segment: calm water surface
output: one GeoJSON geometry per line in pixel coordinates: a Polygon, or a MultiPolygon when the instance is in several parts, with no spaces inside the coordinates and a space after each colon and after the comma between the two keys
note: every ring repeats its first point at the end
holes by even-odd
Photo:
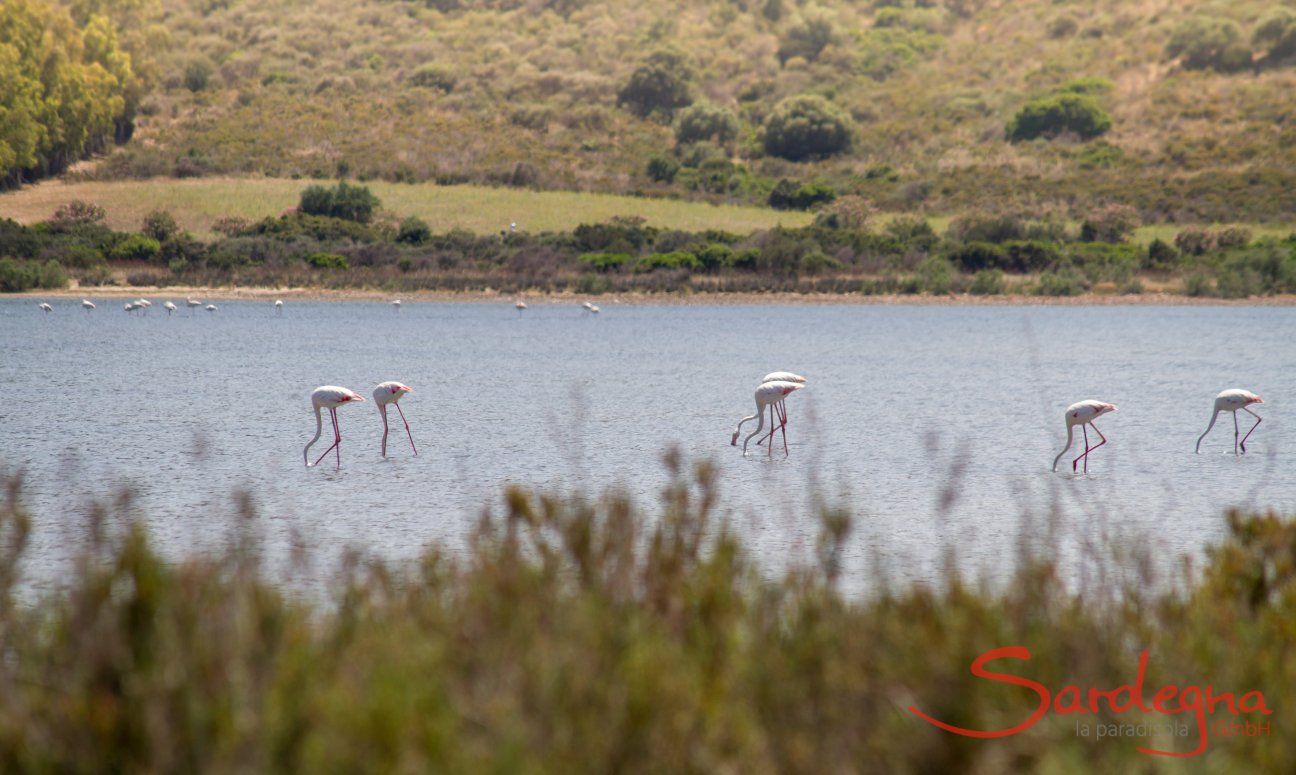
{"type": "MultiPolygon", "coordinates": [[[[26,470],[28,502],[37,519],[29,567],[53,578],[82,540],[89,501],[128,483],[164,550],[175,553],[228,540],[235,490],[252,492],[273,547],[295,542],[326,558],[350,546],[390,558],[413,557],[433,541],[460,548],[484,505],[496,505],[504,482],[596,491],[614,484],[651,503],[666,480],[660,454],[671,445],[719,464],[723,505],[736,528],[770,567],[807,556],[815,536],[814,497],[848,498],[860,519],[849,550],[857,577],[875,560],[895,580],[936,578],[949,546],[979,571],[994,575],[1008,568],[1022,530],[1052,523],[1072,548],[1088,540],[1147,541],[1165,555],[1194,552],[1223,534],[1222,510],[1234,505],[1296,510],[1296,434],[1287,407],[1296,403],[1296,310],[1277,307],[635,306],[603,302],[603,315],[585,316],[576,306],[535,304],[520,317],[509,304],[359,303],[288,302],[281,317],[265,302],[220,302],[220,312],[165,315],[159,297],[146,317],[127,316],[113,300],[86,314],[75,300],[57,300],[54,314],[40,314],[36,299],[0,299],[0,467],[26,470]],[[417,391],[402,402],[421,454],[413,458],[405,438],[392,433],[389,460],[379,458],[380,422],[372,403],[342,407],[342,469],[302,467],[302,447],[315,430],[308,395],[319,384],[340,384],[368,395],[376,382],[401,379],[417,391]],[[752,412],[752,392],[763,373],[786,369],[808,375],[810,386],[789,398],[791,457],[743,456],[727,443],[737,418],[752,412]],[[1093,455],[1088,476],[1048,470],[1065,437],[1061,410],[1084,397],[1111,401],[1121,409],[1098,423],[1111,442],[1093,455]],[[1266,397],[1248,456],[1232,456],[1232,419],[1224,415],[1198,456],[1192,453],[1216,392],[1238,385],[1266,397]]],[[[1085,573],[1079,556],[1067,559],[1070,574],[1085,573]]]]}

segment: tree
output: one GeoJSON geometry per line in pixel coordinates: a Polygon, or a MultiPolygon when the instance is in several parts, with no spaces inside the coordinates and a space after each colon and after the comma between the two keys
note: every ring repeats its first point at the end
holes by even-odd
{"type": "Polygon", "coordinates": [[[1260,21],[1253,35],[1253,43],[1265,50],[1267,57],[1271,60],[1277,61],[1296,56],[1296,12],[1281,7],[1275,9],[1260,21]]]}
{"type": "Polygon", "coordinates": [[[676,110],[692,103],[691,86],[694,76],[693,70],[682,55],[675,51],[664,50],[649,54],[633,72],[629,80],[618,93],[617,105],[623,105],[643,118],[658,112],[669,117],[676,110]]]}
{"type": "Polygon", "coordinates": [[[764,125],[764,148],[767,153],[794,161],[828,156],[847,151],[852,143],[853,127],[849,118],[839,109],[820,96],[802,95],[785,99],[774,108],[764,125]]]}
{"type": "Polygon", "coordinates": [[[327,216],[366,224],[371,220],[373,213],[381,204],[379,200],[367,187],[348,184],[344,181],[340,181],[333,189],[318,185],[310,186],[301,193],[299,204],[300,212],[310,215],[327,216]]]}
{"type": "Polygon", "coordinates": [[[699,103],[684,109],[677,118],[675,126],[676,141],[682,145],[702,141],[711,141],[724,146],[737,138],[740,126],[737,117],[728,109],[708,103],[699,103]]]}
{"type": "Polygon", "coordinates": [[[1084,139],[1091,139],[1108,131],[1112,124],[1111,118],[1099,105],[1095,99],[1087,95],[1072,93],[1060,93],[1030,101],[1015,115],[1006,128],[1008,139],[1015,142],[1043,137],[1050,138],[1070,132],[1084,139]]]}

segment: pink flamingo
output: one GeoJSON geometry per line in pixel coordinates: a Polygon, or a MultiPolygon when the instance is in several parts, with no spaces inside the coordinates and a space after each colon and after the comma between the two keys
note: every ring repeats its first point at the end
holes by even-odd
{"type": "Polygon", "coordinates": [[[784,381],[774,381],[761,384],[755,392],[756,413],[740,420],[731,438],[731,445],[736,446],[738,436],[743,425],[751,419],[758,419],[758,427],[744,439],[743,452],[745,457],[748,443],[752,437],[757,436],[763,430],[765,409],[769,409],[771,426],[769,454],[772,458],[772,438],[775,427],[783,429],[783,437],[785,457],[788,453],[786,434],[786,417],[781,424],[775,422],[775,405],[791,393],[802,388],[804,384],[784,381]]]}
{"type": "Polygon", "coordinates": [[[364,398],[347,388],[335,386],[322,386],[312,391],[311,398],[317,422],[317,429],[314,436],[303,449],[303,457],[307,467],[318,464],[330,451],[337,450],[337,467],[340,468],[340,445],[341,437],[336,412],[337,408],[347,403],[364,402],[364,398]],[[328,408],[330,412],[334,431],[334,442],[313,464],[309,464],[307,455],[310,448],[320,437],[322,430],[321,408],[328,408]]]}
{"type": "Polygon", "coordinates": [[[1087,460],[1090,453],[1105,444],[1107,440],[1093,423],[1094,419],[1107,413],[1116,411],[1117,407],[1113,404],[1092,400],[1085,400],[1071,405],[1066,409],[1065,418],[1067,429],[1067,438],[1066,445],[1055,459],[1053,466],[1054,472],[1058,463],[1071,447],[1073,439],[1073,429],[1075,425],[1080,425],[1084,433],[1085,445],[1085,451],[1073,461],[1073,472],[1075,472],[1078,462],[1084,459],[1084,472],[1087,473],[1087,460]],[[1090,448],[1087,436],[1087,427],[1093,427],[1103,441],[1090,448]]]}
{"type": "MultiPolygon", "coordinates": [[[[783,371],[768,373],[761,381],[762,384],[774,381],[780,381],[791,382],[805,385],[807,381],[805,377],[794,373],[783,371]]],[[[778,412],[781,424],[785,426],[787,418],[785,400],[780,400],[776,403],[775,407],[778,412]]],[[[763,438],[757,441],[758,446],[764,444],[766,440],[771,440],[775,429],[772,427],[768,437],[763,438]]]]}
{"type": "Polygon", "coordinates": [[[386,457],[388,431],[387,404],[395,405],[405,426],[414,454],[418,454],[406,419],[403,414],[398,402],[407,393],[413,393],[412,388],[396,381],[389,381],[378,384],[375,388],[372,395],[383,421],[384,428],[381,447],[383,457],[386,457]]]}
{"type": "Polygon", "coordinates": [[[1198,438],[1196,446],[1196,452],[1200,452],[1200,444],[1213,427],[1220,412],[1225,411],[1232,411],[1235,427],[1235,455],[1238,454],[1239,443],[1238,438],[1239,432],[1236,413],[1239,409],[1246,412],[1256,418],[1256,423],[1241,440],[1240,444],[1242,453],[1246,452],[1245,443],[1253,431],[1257,428],[1261,421],[1260,417],[1246,407],[1251,405],[1265,403],[1261,397],[1249,391],[1241,389],[1228,389],[1219,393],[1214,402],[1214,411],[1206,431],[1198,438]]]}

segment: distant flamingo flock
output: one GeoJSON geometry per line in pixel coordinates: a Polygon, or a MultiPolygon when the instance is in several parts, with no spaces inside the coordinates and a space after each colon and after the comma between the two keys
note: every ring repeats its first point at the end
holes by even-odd
{"type": "MultiPolygon", "coordinates": [[[[754,393],[755,412],[740,419],[731,436],[731,445],[736,447],[743,425],[755,419],[756,427],[743,439],[742,448],[745,457],[751,440],[765,431],[765,416],[769,417],[769,429],[755,444],[766,446],[768,455],[772,459],[776,434],[781,434],[784,457],[788,457],[786,399],[792,393],[807,386],[807,378],[791,372],[777,371],[763,376],[754,393]]],[[[309,395],[316,418],[316,433],[302,451],[306,467],[316,466],[331,452],[335,453],[336,466],[340,468],[341,435],[336,410],[346,404],[366,401],[358,393],[340,386],[320,386],[309,395]],[[322,412],[325,408],[329,411],[334,434],[333,443],[311,464],[308,451],[319,440],[323,430],[322,412]]],[[[1109,441],[1093,421],[1118,409],[1114,404],[1090,399],[1077,402],[1067,407],[1064,414],[1066,433],[1065,445],[1055,458],[1052,467],[1053,472],[1073,445],[1075,427],[1081,427],[1084,450],[1071,461],[1073,473],[1088,472],[1089,456],[1109,441]],[[1101,441],[1091,446],[1088,432],[1091,428],[1101,441]]],[[[1248,407],[1265,403],[1260,396],[1248,390],[1232,388],[1220,392],[1214,399],[1213,411],[1206,429],[1196,441],[1195,452],[1199,453],[1202,442],[1214,427],[1221,411],[1232,413],[1234,426],[1234,454],[1245,454],[1247,441],[1263,420],[1248,407]],[[1237,416],[1239,410],[1256,419],[1245,435],[1241,434],[1237,416]]],[[[378,384],[371,393],[383,424],[381,455],[386,458],[389,431],[388,406],[395,406],[405,428],[414,455],[418,454],[409,424],[399,404],[400,399],[414,390],[401,382],[387,381],[378,384]]],[[[144,314],[152,305],[149,300],[141,298],[123,304],[125,312],[144,314]]],[[[185,304],[190,309],[202,307],[215,313],[219,307],[189,297],[185,304]]],[[[598,307],[587,301],[579,305],[586,315],[600,313],[598,307]]],[[[87,312],[95,310],[97,305],[83,298],[79,305],[87,312]]],[[[518,298],[513,304],[520,316],[529,306],[518,298]]],[[[272,303],[277,315],[283,315],[284,301],[277,299],[272,303]]],[[[162,305],[169,315],[178,309],[174,303],[167,301],[162,305]]],[[[49,303],[41,302],[38,308],[47,314],[54,310],[49,303]]],[[[396,299],[389,303],[399,313],[403,301],[396,299]]]]}

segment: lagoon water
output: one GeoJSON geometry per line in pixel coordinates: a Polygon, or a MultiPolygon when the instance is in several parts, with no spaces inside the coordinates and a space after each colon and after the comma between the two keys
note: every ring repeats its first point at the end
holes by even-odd
{"type": "Polygon", "coordinates": [[[881,572],[894,581],[938,579],[950,547],[972,571],[995,577],[1010,567],[1021,536],[1052,525],[1072,579],[1092,572],[1081,549],[1087,541],[1140,542],[1165,557],[1196,553],[1225,534],[1224,508],[1296,507],[1296,309],[1282,307],[841,305],[643,306],[600,300],[602,315],[585,315],[576,305],[536,303],[521,316],[507,303],[461,303],[287,302],[281,317],[268,302],[218,301],[220,311],[165,314],[158,297],[146,317],[122,313],[120,299],[83,313],[76,300],[55,300],[53,314],[41,314],[37,299],[0,299],[0,469],[26,473],[26,499],[36,521],[27,567],[34,577],[55,580],[84,539],[89,504],[127,485],[138,495],[134,505],[168,554],[217,546],[231,535],[236,491],[251,492],[270,546],[334,559],[347,547],[393,559],[412,557],[434,542],[456,551],[508,482],[586,492],[620,486],[651,508],[667,476],[660,455],[670,446],[717,463],[723,511],[759,558],[771,568],[812,556],[816,497],[849,502],[858,519],[847,557],[854,584],[881,572]],[[414,458],[397,419],[385,461],[378,456],[381,425],[372,402],[340,408],[343,468],[302,466],[302,447],[315,430],[308,393],[322,383],[349,386],[367,397],[375,382],[403,380],[417,391],[402,402],[421,454],[414,458]],[[805,374],[811,384],[788,399],[790,456],[769,458],[753,444],[746,459],[728,443],[736,420],[753,411],[752,393],[761,375],[778,369],[805,374]],[[1063,408],[1086,397],[1107,400],[1121,408],[1097,423],[1111,442],[1092,455],[1088,476],[1049,468],[1064,439],[1063,408]],[[1237,386],[1257,391],[1266,401],[1246,456],[1232,455],[1233,419],[1224,414],[1196,456],[1192,446],[1206,425],[1216,391],[1237,386]]]}

